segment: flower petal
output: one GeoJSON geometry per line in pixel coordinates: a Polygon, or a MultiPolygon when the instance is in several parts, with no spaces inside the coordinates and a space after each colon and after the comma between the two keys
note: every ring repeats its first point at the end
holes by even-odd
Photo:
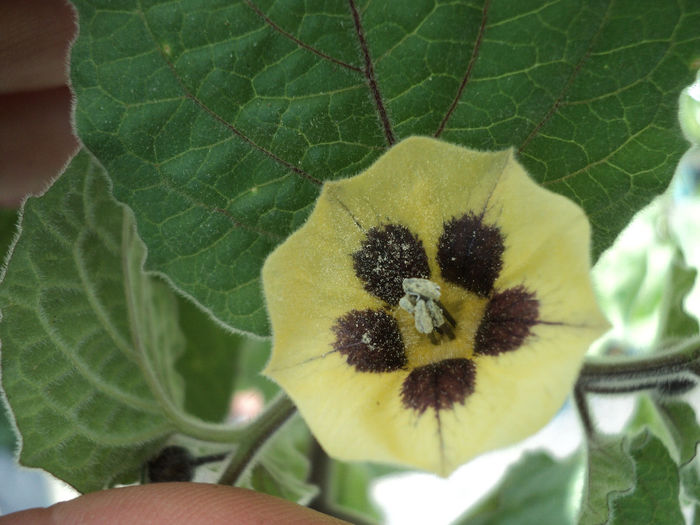
{"type": "Polygon", "coordinates": [[[403,404],[406,408],[414,409],[419,414],[423,414],[429,407],[438,412],[447,409],[452,409],[456,403],[464,404],[465,400],[474,392],[475,374],[475,366],[472,360],[464,358],[446,359],[414,368],[408,375],[402,385],[401,395],[403,404]]]}
{"type": "Polygon", "coordinates": [[[265,372],[288,392],[327,453],[340,459],[381,461],[412,466],[446,475],[477,454],[519,441],[545,424],[559,409],[572,387],[587,347],[608,328],[595,302],[589,278],[589,227],[584,213],[573,203],[536,185],[514,159],[512,151],[489,153],[472,151],[428,138],[410,138],[392,148],[364,173],[350,179],[326,183],[308,222],[272,253],[263,267],[263,280],[274,337],[273,355],[265,372]],[[442,308],[456,320],[451,338],[439,331],[430,338],[417,330],[411,313],[397,306],[402,280],[408,277],[431,279],[440,289],[440,299],[429,306],[442,308]]]}
{"type": "Polygon", "coordinates": [[[475,336],[474,347],[475,353],[481,355],[497,355],[504,352],[516,350],[522,346],[525,341],[531,334],[531,328],[539,322],[539,302],[534,294],[523,287],[519,286],[495,293],[490,299],[475,336]]]}
{"type": "Polygon", "coordinates": [[[503,262],[502,258],[504,250],[503,235],[497,227],[483,223],[483,214],[477,214],[470,212],[461,217],[450,220],[444,226],[444,231],[438,242],[437,260],[443,277],[446,281],[456,284],[480,296],[488,296],[493,290],[494,284],[501,271],[503,262]]]}
{"type": "Polygon", "coordinates": [[[393,224],[386,224],[379,227],[374,227],[367,231],[366,238],[359,250],[353,253],[354,268],[358,277],[364,284],[367,291],[391,305],[397,305],[404,294],[402,286],[404,278],[430,278],[430,270],[426,254],[420,239],[405,226],[393,224]]]}
{"type": "Polygon", "coordinates": [[[393,317],[382,310],[368,310],[353,310],[339,319],[333,327],[336,338],[332,348],[346,357],[347,363],[360,372],[387,372],[403,368],[407,362],[405,348],[397,322],[393,317]]]}

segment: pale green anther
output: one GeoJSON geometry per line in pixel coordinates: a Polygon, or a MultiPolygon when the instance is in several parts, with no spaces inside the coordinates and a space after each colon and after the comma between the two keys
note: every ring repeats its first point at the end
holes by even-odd
{"type": "Polygon", "coordinates": [[[403,289],[406,294],[399,300],[399,306],[414,316],[415,320],[415,326],[418,332],[425,334],[431,334],[434,329],[438,329],[446,322],[441,307],[434,302],[440,300],[440,286],[427,279],[419,278],[404,278],[402,285],[403,289]]]}

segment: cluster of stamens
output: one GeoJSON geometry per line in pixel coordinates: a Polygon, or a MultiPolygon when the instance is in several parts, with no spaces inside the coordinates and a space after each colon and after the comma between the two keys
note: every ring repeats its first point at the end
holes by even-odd
{"type": "Polygon", "coordinates": [[[402,283],[402,287],[405,294],[399,301],[399,306],[409,313],[413,315],[416,329],[420,333],[428,335],[432,343],[436,345],[439,343],[439,336],[446,335],[450,340],[455,338],[453,330],[456,326],[456,322],[440,301],[441,292],[439,285],[427,279],[421,278],[405,278],[402,283]]]}

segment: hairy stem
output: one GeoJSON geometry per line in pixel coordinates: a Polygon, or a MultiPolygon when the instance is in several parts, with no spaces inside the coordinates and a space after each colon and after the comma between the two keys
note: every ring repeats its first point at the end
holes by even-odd
{"type": "Polygon", "coordinates": [[[700,374],[700,336],[685,341],[670,350],[638,358],[631,358],[615,360],[605,359],[585,362],[576,386],[586,392],[597,393],[625,393],[660,387],[671,384],[689,382],[696,382],[700,374]]]}
{"type": "Polygon", "coordinates": [[[314,484],[319,488],[319,492],[315,498],[308,504],[308,507],[321,513],[326,514],[355,525],[373,525],[374,522],[370,521],[360,514],[349,509],[344,509],[333,503],[331,494],[333,479],[334,463],[323,449],[315,438],[312,437],[312,441],[310,453],[311,470],[307,479],[308,482],[314,484]]]}
{"type": "Polygon", "coordinates": [[[331,475],[330,471],[331,465],[330,459],[313,435],[309,455],[311,466],[310,472],[307,481],[319,488],[319,492],[315,498],[308,504],[309,508],[320,511],[319,506],[325,506],[331,481],[331,475]]]}
{"type": "Polygon", "coordinates": [[[268,406],[265,411],[246,427],[245,432],[238,443],[237,447],[219,480],[218,484],[234,485],[239,481],[242,475],[255,457],[257,453],[263,446],[276,432],[296,411],[296,407],[288,397],[282,393],[277,396],[268,406]]]}
{"type": "Polygon", "coordinates": [[[585,393],[581,387],[577,385],[574,390],[574,400],[580,420],[586,436],[590,439],[595,436],[596,430],[592,419],[590,413],[585,393]]]}

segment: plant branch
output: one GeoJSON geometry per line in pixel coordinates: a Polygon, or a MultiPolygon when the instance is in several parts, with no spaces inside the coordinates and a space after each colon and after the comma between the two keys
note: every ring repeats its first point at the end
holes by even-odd
{"type": "Polygon", "coordinates": [[[319,488],[319,492],[315,498],[308,504],[308,507],[321,513],[326,514],[355,525],[371,525],[374,523],[366,520],[360,513],[344,509],[334,503],[331,495],[334,465],[331,459],[323,449],[316,439],[312,435],[312,442],[309,455],[311,464],[311,469],[307,481],[315,485],[319,488]]]}
{"type": "Polygon", "coordinates": [[[308,507],[319,511],[318,506],[325,506],[327,501],[329,486],[331,482],[330,466],[330,459],[318,442],[315,437],[312,437],[309,456],[311,467],[307,481],[319,488],[319,492],[315,498],[310,502],[308,507]]]}
{"type": "Polygon", "coordinates": [[[678,383],[696,382],[700,376],[700,336],[685,341],[667,351],[638,358],[631,358],[615,360],[603,359],[589,361],[584,364],[577,383],[577,387],[586,392],[597,393],[626,393],[655,388],[660,388],[678,383]]]}
{"type": "Polygon", "coordinates": [[[577,384],[574,390],[574,400],[580,420],[586,435],[590,439],[595,436],[596,432],[593,421],[591,417],[585,393],[581,386],[577,384]]]}
{"type": "Polygon", "coordinates": [[[286,421],[296,412],[296,407],[290,399],[282,393],[277,396],[268,406],[265,411],[246,427],[240,438],[237,447],[218,482],[225,485],[234,485],[238,483],[242,475],[255,457],[257,453],[286,421]]]}

